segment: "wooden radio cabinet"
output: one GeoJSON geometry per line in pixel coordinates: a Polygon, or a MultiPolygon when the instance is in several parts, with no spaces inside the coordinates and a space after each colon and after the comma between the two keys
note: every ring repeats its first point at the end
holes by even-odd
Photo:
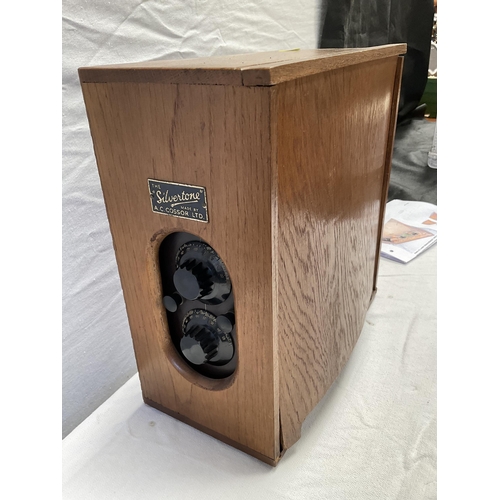
{"type": "Polygon", "coordinates": [[[80,68],[79,73],[132,335],[144,402],[273,465],[299,439],[302,422],[338,376],[355,345],[376,288],[377,269],[398,104],[404,44],[368,48],[283,51],[232,56],[80,68]]]}

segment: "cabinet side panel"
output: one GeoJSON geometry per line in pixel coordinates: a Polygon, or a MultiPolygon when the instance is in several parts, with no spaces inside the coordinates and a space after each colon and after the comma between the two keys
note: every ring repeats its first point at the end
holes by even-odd
{"type": "Polygon", "coordinates": [[[278,217],[279,293],[278,297],[280,404],[283,446],[288,449],[299,437],[301,424],[337,377],[352,351],[362,328],[372,293],[377,249],[379,223],[397,58],[393,57],[344,68],[281,84],[277,88],[278,114],[277,166],[278,170],[278,217]]]}
{"type": "Polygon", "coordinates": [[[275,461],[279,452],[277,384],[272,308],[270,134],[269,89],[224,86],[176,85],[140,83],[83,83],[83,87],[91,131],[130,324],[144,398],[156,406],[205,430],[275,461]],[[207,388],[181,373],[170,337],[161,297],[161,288],[156,251],[163,237],[174,231],[185,231],[199,236],[215,248],[228,268],[234,287],[238,337],[238,366],[232,383],[218,390],[207,388]],[[148,178],[206,188],[209,222],[205,223],[153,213],[149,196],[148,178]]]}
{"type": "Polygon", "coordinates": [[[392,160],[397,120],[403,66],[404,62],[404,56],[399,56],[397,62],[391,106],[391,114],[387,139],[386,156],[385,168],[381,199],[381,206],[379,218],[379,226],[376,253],[376,258],[373,283],[373,297],[377,289],[378,269],[380,259],[381,241],[383,229],[386,205],[387,201],[392,165],[392,160]]]}

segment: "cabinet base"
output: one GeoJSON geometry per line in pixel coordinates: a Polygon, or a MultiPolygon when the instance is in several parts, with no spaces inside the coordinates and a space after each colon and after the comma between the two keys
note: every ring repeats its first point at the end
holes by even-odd
{"type": "Polygon", "coordinates": [[[275,467],[284,454],[283,450],[279,457],[275,459],[264,455],[224,436],[188,418],[183,415],[173,411],[145,397],[143,397],[144,402],[148,405],[199,430],[217,439],[252,456],[269,465],[275,467]]]}

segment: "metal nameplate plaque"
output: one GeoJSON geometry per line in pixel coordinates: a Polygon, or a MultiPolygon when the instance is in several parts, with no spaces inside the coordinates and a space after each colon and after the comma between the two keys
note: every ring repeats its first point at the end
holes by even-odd
{"type": "Polygon", "coordinates": [[[148,179],[150,198],[153,212],[166,215],[203,222],[208,222],[208,214],[206,192],[204,187],[195,186],[170,182],[148,179]]]}

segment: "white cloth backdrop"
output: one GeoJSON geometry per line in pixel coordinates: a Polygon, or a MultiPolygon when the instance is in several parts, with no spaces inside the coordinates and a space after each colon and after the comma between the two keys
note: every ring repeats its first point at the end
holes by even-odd
{"type": "Polygon", "coordinates": [[[172,59],[296,48],[317,48],[322,12],[322,0],[276,0],[269,2],[262,0],[181,0],[159,1],[121,0],[117,2],[90,0],[64,0],[63,5],[63,318],[63,436],[67,434],[134,374],[136,370],[129,330],[97,171],[77,73],[80,66],[162,59],[172,59]]]}

